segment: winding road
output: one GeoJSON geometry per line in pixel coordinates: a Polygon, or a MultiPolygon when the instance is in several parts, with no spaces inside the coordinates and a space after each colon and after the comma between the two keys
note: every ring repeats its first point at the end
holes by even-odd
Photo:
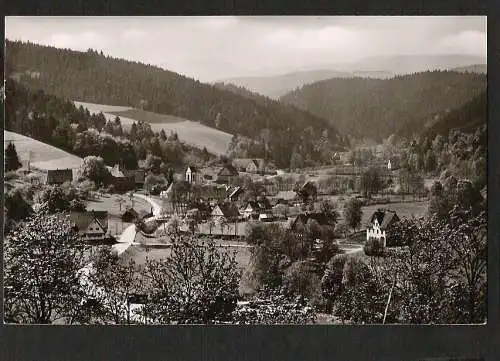
{"type": "MultiPolygon", "coordinates": [[[[124,230],[117,241],[119,243],[113,244],[111,252],[119,256],[129,248],[134,242],[136,234],[135,225],[136,224],[132,224],[124,230]]],[[[153,210],[153,217],[145,219],[146,222],[154,219],[161,214],[162,207],[154,200],[147,196],[140,194],[133,193],[133,196],[144,200],[148,202],[152,206],[153,210]]]]}

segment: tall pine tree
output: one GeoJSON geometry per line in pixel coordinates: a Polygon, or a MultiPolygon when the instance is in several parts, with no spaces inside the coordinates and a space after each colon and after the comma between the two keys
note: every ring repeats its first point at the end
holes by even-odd
{"type": "Polygon", "coordinates": [[[11,142],[7,145],[7,147],[5,151],[5,171],[12,171],[16,170],[20,168],[22,164],[21,163],[18,156],[15,145],[11,142]]]}

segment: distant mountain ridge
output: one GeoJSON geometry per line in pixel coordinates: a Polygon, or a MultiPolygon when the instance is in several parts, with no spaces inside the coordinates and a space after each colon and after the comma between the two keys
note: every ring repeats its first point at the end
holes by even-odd
{"type": "Polygon", "coordinates": [[[222,79],[218,82],[230,83],[272,98],[277,98],[306,85],[327,79],[360,77],[364,78],[387,79],[395,76],[427,71],[440,70],[472,71],[483,73],[482,67],[486,68],[486,59],[481,57],[457,54],[448,54],[446,55],[394,55],[369,57],[350,63],[327,63],[318,65],[316,69],[303,70],[270,76],[259,76],[237,77],[222,79]]]}
{"type": "Polygon", "coordinates": [[[309,71],[299,71],[276,76],[254,77],[239,77],[222,80],[217,83],[230,83],[271,98],[277,98],[304,85],[311,84],[317,81],[333,78],[349,78],[354,77],[385,78],[393,76],[393,73],[384,71],[356,71],[352,72],[332,70],[311,70],[309,71]]]}

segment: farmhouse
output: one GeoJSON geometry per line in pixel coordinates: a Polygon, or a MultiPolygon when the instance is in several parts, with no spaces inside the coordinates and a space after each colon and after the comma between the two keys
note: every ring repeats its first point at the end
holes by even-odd
{"type": "Polygon", "coordinates": [[[144,185],[144,184],[146,173],[144,169],[138,169],[134,170],[122,170],[123,174],[127,177],[133,177],[135,182],[135,186],[137,187],[141,187],[141,189],[144,185]]]}
{"type": "Polygon", "coordinates": [[[70,169],[57,169],[55,170],[48,170],[47,173],[47,178],[46,183],[49,184],[53,185],[54,184],[58,185],[62,184],[66,182],[72,182],[73,180],[73,171],[70,169]]]}
{"type": "Polygon", "coordinates": [[[108,211],[87,211],[85,212],[71,212],[70,217],[73,229],[78,232],[78,233],[82,241],[102,241],[107,238],[108,224],[108,211]]]}
{"type": "Polygon", "coordinates": [[[200,182],[199,181],[199,173],[196,167],[192,165],[188,166],[185,172],[185,181],[192,184],[200,182]]]}
{"type": "Polygon", "coordinates": [[[230,164],[225,164],[220,170],[217,175],[217,182],[220,183],[228,183],[233,179],[239,174],[236,168],[230,164]]]}
{"type": "Polygon", "coordinates": [[[334,226],[334,219],[330,217],[326,214],[322,212],[312,212],[310,213],[304,213],[300,214],[295,218],[291,224],[291,229],[295,231],[304,229],[307,224],[314,220],[321,226],[334,226]]]}
{"type": "Polygon", "coordinates": [[[235,204],[229,203],[219,203],[212,209],[211,215],[216,222],[226,221],[229,222],[239,219],[240,214],[235,204]]]}
{"type": "Polygon", "coordinates": [[[399,221],[399,217],[397,216],[396,212],[389,210],[380,208],[375,211],[370,219],[370,222],[366,231],[366,240],[369,240],[370,238],[374,238],[378,240],[382,240],[384,248],[387,243],[387,233],[395,223],[399,221]]]}
{"type": "Polygon", "coordinates": [[[112,181],[114,186],[117,191],[126,191],[131,190],[135,188],[135,175],[128,174],[127,176],[121,168],[117,163],[113,168],[109,167],[108,168],[110,172],[112,177],[112,181]]]}
{"type": "Polygon", "coordinates": [[[260,216],[258,215],[269,213],[272,208],[271,204],[267,198],[263,198],[257,201],[248,201],[242,211],[244,218],[256,218],[260,216]]]}

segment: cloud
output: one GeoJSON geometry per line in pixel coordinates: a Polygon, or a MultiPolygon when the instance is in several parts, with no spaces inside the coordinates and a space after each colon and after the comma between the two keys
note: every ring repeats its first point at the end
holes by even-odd
{"type": "Polygon", "coordinates": [[[216,30],[220,30],[229,28],[239,23],[238,17],[232,16],[209,16],[207,17],[202,17],[196,18],[198,17],[190,18],[193,20],[193,24],[197,24],[202,27],[216,30]]]}
{"type": "Polygon", "coordinates": [[[476,55],[480,54],[486,56],[487,48],[487,38],[485,32],[475,31],[463,31],[457,34],[447,36],[443,38],[439,41],[438,46],[442,47],[443,51],[447,52],[462,53],[476,55]]]}
{"type": "Polygon", "coordinates": [[[107,47],[110,42],[108,38],[107,38],[102,35],[92,31],[88,31],[80,33],[56,33],[51,36],[48,42],[50,45],[61,48],[69,48],[77,50],[86,50],[90,48],[95,49],[102,49],[107,47]]]}
{"type": "Polygon", "coordinates": [[[147,34],[145,31],[136,29],[130,29],[126,31],[125,31],[122,36],[123,40],[128,41],[136,41],[143,40],[145,37],[146,39],[147,34]]]}

